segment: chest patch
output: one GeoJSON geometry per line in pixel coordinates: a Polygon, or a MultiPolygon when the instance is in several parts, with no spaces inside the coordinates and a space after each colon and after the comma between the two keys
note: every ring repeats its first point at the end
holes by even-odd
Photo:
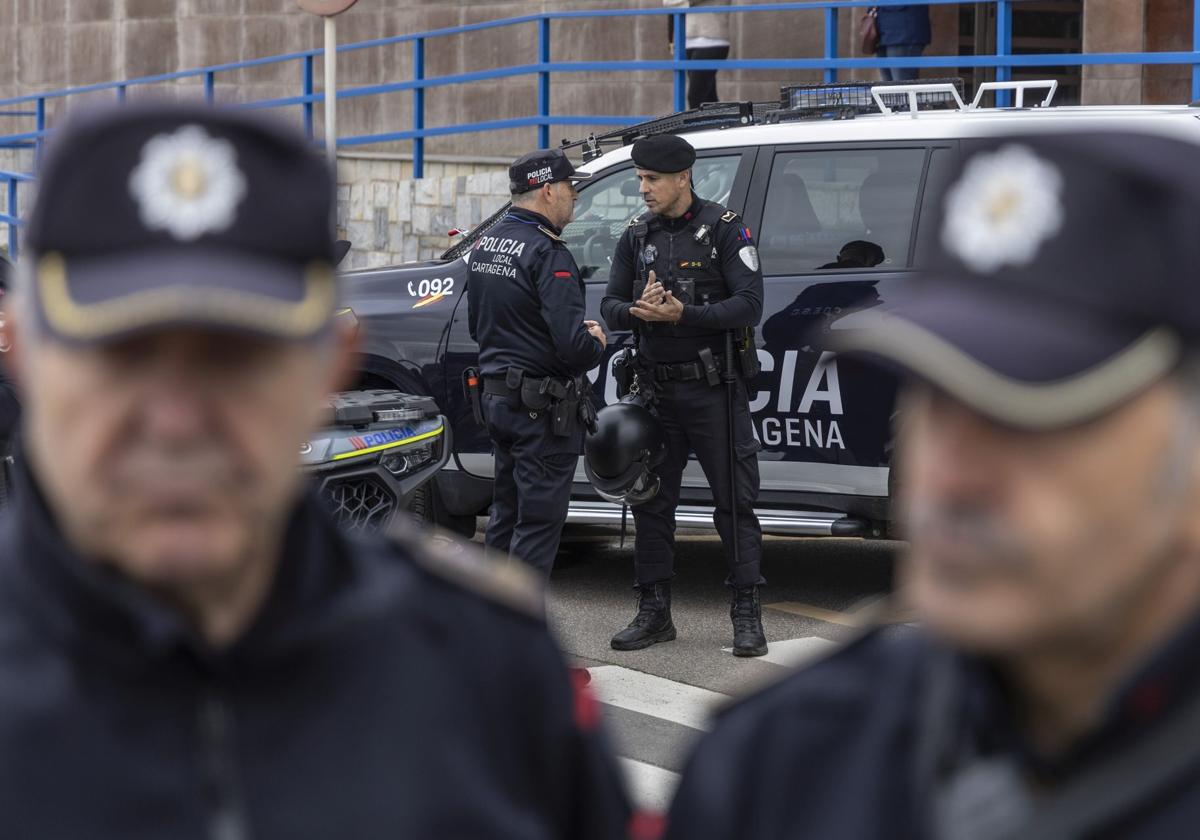
{"type": "Polygon", "coordinates": [[[653,263],[657,260],[658,254],[658,250],[656,246],[651,244],[645,246],[642,256],[643,262],[648,265],[653,263]]]}
{"type": "Polygon", "coordinates": [[[678,269],[690,270],[700,270],[708,268],[708,260],[703,260],[693,259],[691,260],[680,260],[677,264],[678,269]]]}

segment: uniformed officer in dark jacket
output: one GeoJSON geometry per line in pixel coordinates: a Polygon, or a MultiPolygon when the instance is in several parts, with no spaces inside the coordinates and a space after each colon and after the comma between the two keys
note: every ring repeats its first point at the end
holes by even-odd
{"type": "Polygon", "coordinates": [[[686,141],[674,135],[658,135],[636,141],[631,152],[648,212],[634,219],[618,243],[601,312],[611,330],[634,330],[642,382],[655,393],[655,409],[669,440],[668,458],[658,470],[662,485],[654,499],[632,507],[636,525],[635,571],[640,602],[632,624],[612,638],[612,648],[629,651],[676,638],[670,611],[670,584],[675,562],[675,513],[689,452],[694,452],[704,471],[715,502],[714,521],[728,558],[735,656],[755,656],[767,653],[758,593],[761,583],[762,533],[753,509],[759,489],[757,453],[744,378],[737,377],[732,409],[734,457],[730,454],[729,391],[724,380],[728,332],[739,331],[739,342],[761,320],[763,285],[757,250],[747,227],[736,213],[698,197],[691,188],[691,169],[696,153],[686,141]]]}
{"type": "Polygon", "coordinates": [[[911,547],[901,570],[901,590],[921,621],[919,630],[871,632],[824,660],[727,711],[689,764],[669,819],[672,840],[760,840],[790,837],[1048,840],[1052,838],[1175,838],[1195,836],[1200,821],[1200,429],[1200,190],[1196,143],[1145,131],[994,139],[972,150],[936,206],[945,212],[924,231],[925,277],[888,295],[892,313],[862,312],[834,324],[834,345],[909,373],[899,410],[898,463],[905,528],[911,547]]]}
{"type": "MultiPolygon", "coordinates": [[[[8,375],[3,361],[6,348],[4,341],[0,337],[0,507],[5,506],[7,499],[7,461],[12,437],[15,432],[19,415],[19,404],[17,400],[15,388],[8,375]]],[[[0,256],[0,328],[4,323],[5,297],[11,283],[11,264],[0,256]]]]}
{"type": "Polygon", "coordinates": [[[331,177],[322,159],[292,130],[248,114],[187,105],[126,106],[61,126],[42,169],[9,331],[26,409],[13,513],[0,523],[0,800],[5,836],[32,838],[536,838],[621,838],[627,809],[597,728],[596,703],[574,689],[540,614],[539,586],[521,567],[497,567],[435,537],[351,538],[340,532],[297,474],[298,449],[319,422],[320,405],[353,368],[353,339],[336,312],[331,177]]]}
{"type": "Polygon", "coordinates": [[[476,242],[469,260],[468,305],[470,335],[480,344],[482,415],[493,443],[495,458],[494,498],[486,536],[487,547],[519,557],[548,578],[556,555],[591,406],[586,372],[599,364],[607,341],[599,324],[584,318],[585,297],[582,277],[560,234],[572,217],[577,194],[573,183],[588,176],[578,174],[560,149],[528,153],[510,166],[511,209],[503,219],[476,242]]]}

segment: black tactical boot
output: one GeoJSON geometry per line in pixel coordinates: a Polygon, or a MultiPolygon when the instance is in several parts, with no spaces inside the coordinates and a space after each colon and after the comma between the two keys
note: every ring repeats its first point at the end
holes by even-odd
{"type": "Polygon", "coordinates": [[[730,614],[734,630],[733,655],[741,657],[763,656],[769,651],[761,620],[761,608],[758,595],[758,586],[735,588],[731,604],[730,614]]]}
{"type": "Polygon", "coordinates": [[[676,631],[671,618],[670,606],[671,598],[669,581],[662,581],[650,585],[638,586],[638,612],[628,627],[616,634],[611,640],[611,647],[616,650],[628,651],[646,648],[656,643],[670,641],[676,639],[676,631]]]}

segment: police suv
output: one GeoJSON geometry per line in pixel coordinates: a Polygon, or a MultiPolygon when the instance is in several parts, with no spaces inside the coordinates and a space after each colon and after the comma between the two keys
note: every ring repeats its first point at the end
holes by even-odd
{"type": "MultiPolygon", "coordinates": [[[[850,310],[887,309],[889,297],[906,282],[919,258],[917,235],[938,184],[973,141],[1001,134],[1121,127],[1184,135],[1200,143],[1200,106],[1052,107],[1054,81],[987,83],[965,102],[960,79],[923,83],[813,85],[784,87],[779,103],[724,103],[674,115],[564,146],[583,149],[583,170],[595,176],[581,187],[574,220],[562,231],[586,281],[588,317],[598,319],[615,245],[630,220],[644,210],[630,153],[632,141],[657,132],[685,133],[697,152],[692,179],[698,195],[737,210],[757,241],[765,282],[764,314],[756,336],[762,372],[750,388],[755,430],[761,444],[759,516],[766,533],[882,536],[888,532],[894,379],[822,350],[817,335],[850,310]],[[1014,107],[984,107],[985,97],[1000,92],[1016,101],[1014,107]]],[[[476,424],[462,389],[463,372],[475,364],[477,348],[468,333],[465,288],[469,250],[503,214],[502,210],[469,233],[438,261],[347,273],[343,278],[346,300],[364,326],[362,385],[431,396],[454,428],[452,461],[437,477],[434,511],[440,523],[470,533],[491,500],[492,457],[486,431],[476,424]]],[[[568,521],[583,524],[620,522],[623,511],[596,496],[579,464],[568,521]]],[[[711,528],[711,498],[703,474],[694,462],[685,474],[679,526],[711,528]]],[[[605,362],[590,374],[598,402],[617,400],[611,362],[632,341],[629,332],[610,335],[605,362]]]]}

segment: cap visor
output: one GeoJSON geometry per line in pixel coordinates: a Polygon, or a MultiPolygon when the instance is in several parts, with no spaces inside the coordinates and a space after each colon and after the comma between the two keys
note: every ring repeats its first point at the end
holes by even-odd
{"type": "Polygon", "coordinates": [[[1010,426],[1032,429],[1060,428],[1087,421],[1114,408],[1168,373],[1180,358],[1181,344],[1176,335],[1165,327],[1146,330],[1108,322],[1084,312],[956,284],[928,282],[904,295],[890,313],[868,310],[854,313],[835,323],[828,340],[831,349],[860,356],[927,381],[987,417],[1010,426]]]}
{"type": "Polygon", "coordinates": [[[54,252],[40,256],[35,266],[34,283],[39,310],[46,327],[55,335],[74,342],[106,341],[154,329],[176,326],[206,326],[296,340],[318,335],[332,318],[335,296],[333,267],[322,261],[304,264],[229,252],[173,248],[68,261],[54,252]]]}

